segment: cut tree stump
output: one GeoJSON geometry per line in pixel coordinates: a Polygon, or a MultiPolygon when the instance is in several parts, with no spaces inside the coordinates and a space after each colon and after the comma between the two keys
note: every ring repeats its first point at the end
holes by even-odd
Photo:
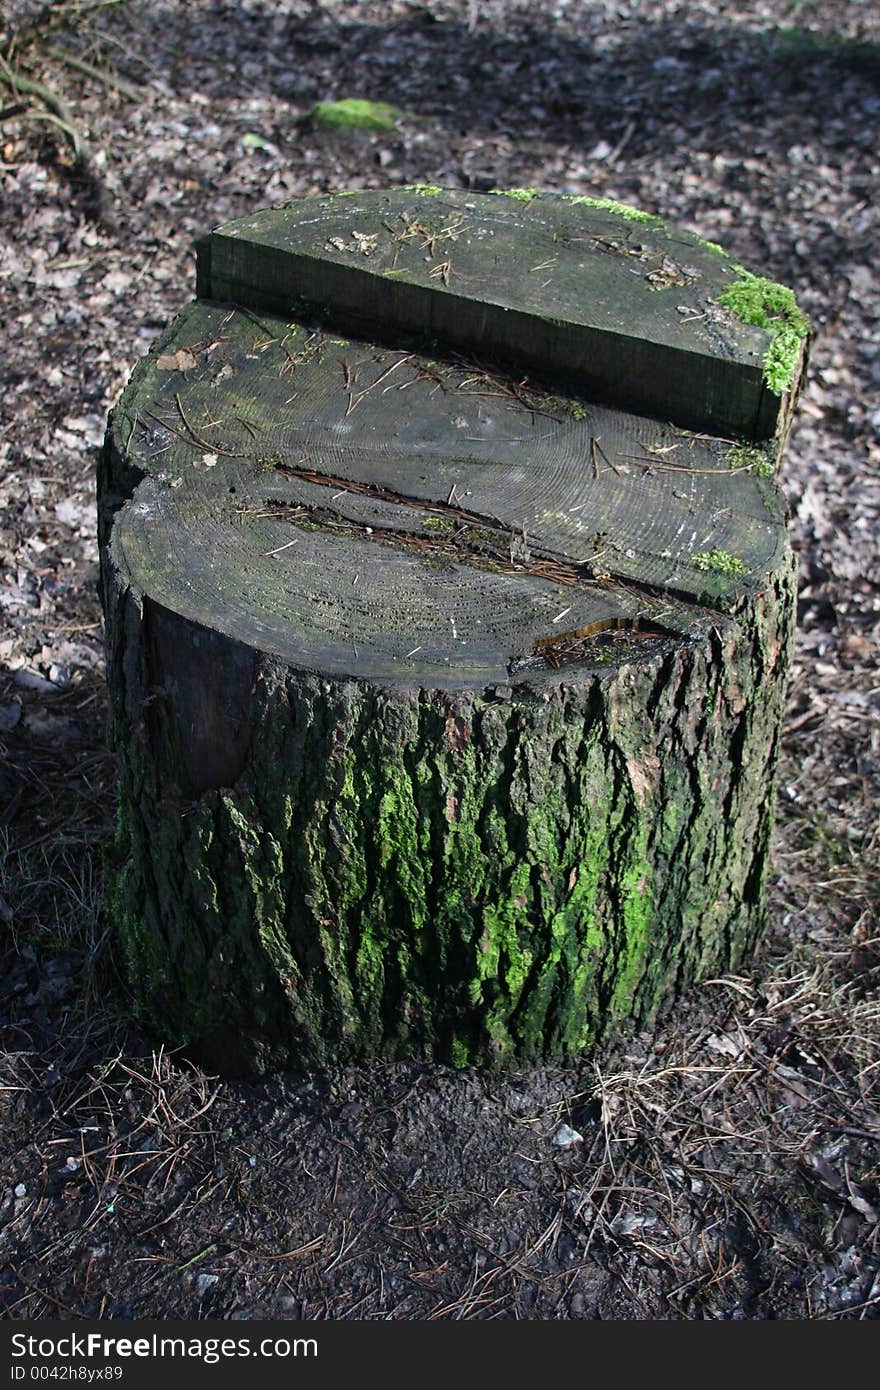
{"type": "Polygon", "coordinates": [[[302,200],[219,228],[199,246],[198,295],[138,366],[110,421],[98,485],[112,739],[120,764],[121,820],[112,908],[140,1010],[164,1040],[229,1073],[352,1059],[416,1056],[457,1064],[579,1055],[615,1028],[641,1026],[690,981],[739,966],[762,931],[775,769],[792,628],[794,571],[776,476],[804,361],[805,329],[782,288],[747,273],[701,239],[618,205],[526,193],[481,196],[420,188],[302,200]],[[758,307],[744,324],[724,304],[733,283],[758,307]]]}

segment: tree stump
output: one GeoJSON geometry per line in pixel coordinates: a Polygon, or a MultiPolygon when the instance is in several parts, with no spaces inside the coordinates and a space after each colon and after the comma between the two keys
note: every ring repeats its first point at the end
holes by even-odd
{"type": "Polygon", "coordinates": [[[617,204],[520,192],[501,197],[418,188],[307,199],[221,227],[198,247],[198,296],[140,363],[111,418],[98,481],[112,738],[120,764],[121,822],[112,908],[140,1010],[164,1038],[228,1073],[355,1059],[417,1056],[457,1064],[579,1055],[614,1028],[642,1026],[688,982],[738,966],[759,938],[793,605],[793,567],[776,476],[805,355],[806,326],[789,291],[749,274],[701,239],[617,204]]]}

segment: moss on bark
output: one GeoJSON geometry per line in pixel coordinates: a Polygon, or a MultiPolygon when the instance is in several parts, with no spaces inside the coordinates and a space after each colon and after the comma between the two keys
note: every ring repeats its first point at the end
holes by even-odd
{"type": "Polygon", "coordinates": [[[161,620],[130,588],[118,590],[111,624],[112,731],[121,767],[124,859],[117,873],[114,914],[142,1016],[164,1036],[225,1071],[259,1071],[287,1062],[310,1066],[347,1058],[427,1057],[456,1065],[579,1054],[619,1025],[640,1026],[691,980],[738,966],[759,937],[764,917],[764,876],[792,607],[792,573],[788,560],[765,591],[716,628],[711,643],[686,645],[650,660],[557,688],[450,693],[380,687],[296,672],[266,657],[240,696],[248,746],[244,769],[233,784],[192,791],[181,768],[162,645],[149,631],[161,620]]]}

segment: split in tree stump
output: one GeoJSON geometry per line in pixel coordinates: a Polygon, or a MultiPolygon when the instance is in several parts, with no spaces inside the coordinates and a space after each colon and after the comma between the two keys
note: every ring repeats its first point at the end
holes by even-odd
{"type": "Polygon", "coordinates": [[[689,981],[738,966],[759,938],[793,606],[793,567],[776,476],[804,359],[805,325],[787,292],[734,266],[720,250],[635,211],[589,200],[405,190],[305,200],[221,227],[199,247],[198,296],[139,365],[109,425],[99,488],[112,738],[120,764],[122,821],[113,906],[141,1010],[164,1036],[226,1072],[414,1055],[457,1064],[581,1054],[614,1027],[643,1025],[689,981]],[[725,306],[746,295],[748,324],[725,306]]]}

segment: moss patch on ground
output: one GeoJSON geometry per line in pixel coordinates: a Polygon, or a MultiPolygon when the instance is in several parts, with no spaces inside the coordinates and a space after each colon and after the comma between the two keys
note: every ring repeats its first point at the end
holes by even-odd
{"type": "Polygon", "coordinates": [[[740,471],[749,470],[755,477],[771,477],[775,471],[774,462],[771,454],[767,449],[752,445],[733,445],[727,451],[723,459],[728,468],[740,471]]]}
{"type": "Polygon", "coordinates": [[[354,98],[348,98],[337,101],[317,102],[310,112],[311,120],[320,128],[328,130],[355,130],[385,132],[393,130],[404,112],[391,104],[354,98]]]}
{"type": "Polygon", "coordinates": [[[563,413],[577,420],[585,419],[589,414],[589,410],[586,404],[576,398],[547,394],[537,397],[536,403],[541,410],[550,413],[563,413]]]}
{"type": "Polygon", "coordinates": [[[540,190],[532,188],[528,189],[524,188],[516,188],[512,189],[493,189],[489,191],[493,194],[512,198],[527,203],[532,201],[540,196],[540,190]]]}
{"type": "Polygon", "coordinates": [[[721,245],[713,241],[707,239],[695,234],[696,243],[714,253],[723,256],[728,254],[721,245]]]}

